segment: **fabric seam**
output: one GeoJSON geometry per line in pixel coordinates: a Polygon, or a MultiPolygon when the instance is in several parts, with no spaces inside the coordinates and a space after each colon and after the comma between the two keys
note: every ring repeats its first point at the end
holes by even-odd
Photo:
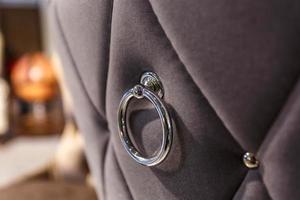
{"type": "Polygon", "coordinates": [[[90,103],[92,107],[96,112],[99,118],[105,122],[105,126],[106,130],[108,128],[107,123],[106,117],[102,115],[95,105],[87,91],[86,87],[79,72],[77,65],[71,52],[70,49],[69,45],[66,39],[65,33],[64,33],[60,18],[59,17],[58,10],[56,4],[54,4],[54,10],[55,16],[57,23],[60,34],[61,32],[62,39],[64,42],[66,46],[66,49],[69,55],[71,61],[73,65],[73,68],[77,76],[81,86],[89,103],[90,103]]]}
{"type": "Polygon", "coordinates": [[[158,17],[154,10],[150,0],[148,0],[149,3],[151,7],[152,11],[156,18],[158,23],[162,30],[165,36],[169,42],[179,61],[184,67],[184,68],[195,86],[196,86],[203,96],[207,101],[209,105],[212,109],[213,111],[216,115],[227,131],[229,132],[233,139],[234,139],[241,149],[243,149],[236,140],[233,136],[232,132],[223,120],[219,115],[216,110],[212,105],[210,101],[208,99],[204,94],[201,89],[196,83],[188,69],[187,70],[186,66],[180,57],[179,54],[174,47],[174,46],[171,40],[168,36],[161,23],[160,22],[158,17]]]}

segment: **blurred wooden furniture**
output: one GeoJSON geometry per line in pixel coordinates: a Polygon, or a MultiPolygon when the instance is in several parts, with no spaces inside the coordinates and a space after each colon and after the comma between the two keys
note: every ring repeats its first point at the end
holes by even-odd
{"type": "Polygon", "coordinates": [[[56,181],[38,180],[33,180],[21,183],[12,186],[5,189],[0,189],[0,200],[18,200],[22,199],[39,200],[80,200],[97,200],[95,192],[92,188],[86,185],[73,183],[60,182],[56,181]]]}
{"type": "Polygon", "coordinates": [[[4,144],[0,145],[0,188],[2,188],[19,181],[25,179],[32,174],[36,173],[41,170],[48,167],[53,159],[61,137],[55,136],[48,136],[46,137],[18,137],[11,140],[4,144]]]}

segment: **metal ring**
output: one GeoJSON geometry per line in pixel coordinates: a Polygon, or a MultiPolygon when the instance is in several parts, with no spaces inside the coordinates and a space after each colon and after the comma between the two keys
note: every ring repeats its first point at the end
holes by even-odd
{"type": "Polygon", "coordinates": [[[127,152],[134,160],[140,164],[147,166],[154,166],[160,164],[167,156],[170,150],[172,143],[173,136],[172,125],[171,119],[167,109],[160,97],[153,92],[144,85],[138,84],[131,89],[126,92],[123,96],[120,103],[118,113],[118,121],[119,135],[121,139],[122,144],[127,152]],[[148,158],[143,156],[137,149],[133,144],[128,134],[127,126],[126,121],[126,113],[128,105],[130,101],[133,97],[140,99],[145,98],[149,100],[154,106],[159,115],[161,121],[163,132],[162,142],[159,151],[153,156],[148,158]]]}

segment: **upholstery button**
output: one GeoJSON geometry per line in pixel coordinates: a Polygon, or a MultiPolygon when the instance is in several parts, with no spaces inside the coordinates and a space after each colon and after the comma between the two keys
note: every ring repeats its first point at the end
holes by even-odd
{"type": "Polygon", "coordinates": [[[252,169],[257,168],[259,166],[259,162],[256,158],[254,154],[250,152],[246,152],[243,156],[243,161],[244,163],[247,168],[252,169]]]}

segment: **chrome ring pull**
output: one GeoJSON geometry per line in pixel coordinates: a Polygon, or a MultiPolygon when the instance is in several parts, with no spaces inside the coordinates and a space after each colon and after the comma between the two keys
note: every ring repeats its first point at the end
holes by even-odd
{"type": "Polygon", "coordinates": [[[155,73],[151,72],[146,72],[141,76],[140,83],[136,85],[132,88],[127,91],[123,96],[120,103],[118,113],[118,123],[119,135],[122,143],[125,149],[130,156],[137,162],[143,165],[148,166],[154,166],[160,164],[167,156],[170,150],[172,143],[173,136],[172,123],[169,113],[162,99],[164,94],[163,86],[159,78],[155,73]],[[127,124],[126,120],[126,116],[127,108],[129,103],[132,98],[140,99],[145,98],[151,102],[154,106],[159,115],[161,122],[163,131],[163,135],[161,145],[159,150],[156,154],[151,157],[144,157],[137,149],[133,144],[128,134],[127,124]]]}

